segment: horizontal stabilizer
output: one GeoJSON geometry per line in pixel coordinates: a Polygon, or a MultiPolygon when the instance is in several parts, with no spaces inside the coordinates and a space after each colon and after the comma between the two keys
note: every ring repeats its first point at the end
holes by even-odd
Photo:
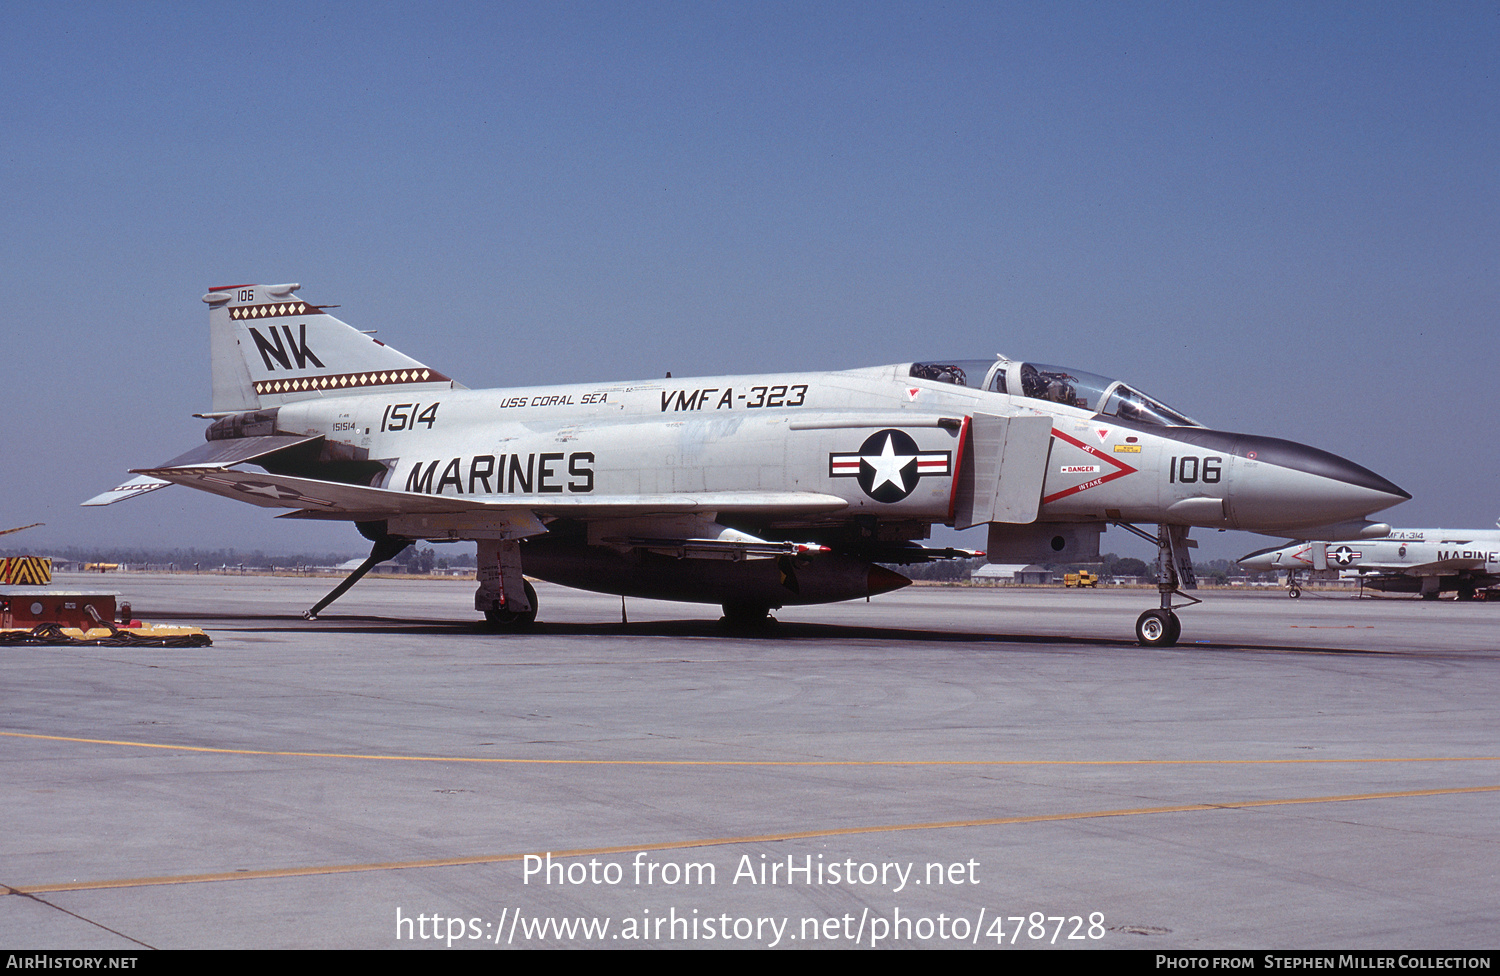
{"type": "MultiPolygon", "coordinates": [[[[192,468],[221,468],[262,457],[312,441],[321,439],[321,435],[309,436],[287,435],[267,435],[210,441],[157,466],[161,469],[192,468]]],[[[144,474],[80,503],[85,507],[110,505],[166,487],[174,482],[144,474]]]]}
{"type": "Polygon", "coordinates": [[[171,482],[157,478],[146,476],[139,476],[93,497],[81,503],[82,507],[89,507],[110,505],[169,486],[171,482]]]}

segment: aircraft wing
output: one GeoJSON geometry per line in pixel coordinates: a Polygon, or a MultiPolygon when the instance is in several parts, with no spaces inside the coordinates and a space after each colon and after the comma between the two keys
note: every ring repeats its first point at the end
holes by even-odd
{"type": "Polygon", "coordinates": [[[499,502],[479,498],[406,492],[283,475],[233,470],[223,467],[163,467],[132,472],[165,482],[177,483],[265,507],[294,509],[285,517],[366,521],[400,516],[528,511],[540,514],[585,518],[660,513],[729,512],[766,514],[835,512],[848,507],[845,498],[813,492],[717,492],[574,496],[544,499],[532,496],[499,502]]]}
{"type": "Polygon", "coordinates": [[[530,506],[536,512],[582,519],[656,513],[732,513],[774,515],[812,514],[836,512],[848,508],[848,501],[837,496],[815,492],[775,491],[720,491],[618,495],[594,495],[566,497],[533,502],[530,506]]]}
{"type": "Polygon", "coordinates": [[[342,518],[347,513],[369,514],[373,518],[410,513],[426,514],[456,512],[484,508],[483,503],[460,498],[415,494],[299,477],[235,470],[222,467],[163,467],[152,469],[137,469],[134,473],[179,484],[264,507],[301,509],[338,514],[342,518]]]}
{"type": "Polygon", "coordinates": [[[1386,575],[1402,575],[1415,577],[1438,576],[1456,574],[1462,572],[1483,572],[1486,568],[1485,559],[1481,557],[1471,557],[1438,559],[1419,564],[1398,566],[1381,563],[1371,564],[1370,571],[1386,575]]]}

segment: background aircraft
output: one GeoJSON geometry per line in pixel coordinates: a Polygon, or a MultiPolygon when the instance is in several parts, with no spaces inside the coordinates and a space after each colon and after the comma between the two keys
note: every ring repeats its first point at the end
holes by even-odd
{"type": "Polygon", "coordinates": [[[1299,542],[1280,547],[1259,550],[1240,559],[1239,564],[1256,571],[1288,571],[1289,596],[1300,597],[1299,572],[1329,569],[1352,570],[1360,574],[1366,587],[1388,592],[1421,593],[1424,599],[1437,599],[1441,591],[1456,591],[1459,600],[1473,600],[1477,590],[1500,583],[1500,529],[1470,530],[1438,529],[1398,529],[1379,539],[1368,539],[1352,543],[1322,542],[1299,542]]]}
{"type": "Polygon", "coordinates": [[[308,614],[313,616],[371,567],[417,540],[478,542],[477,608],[497,627],[527,627],[537,615],[536,594],[521,574],[603,592],[720,604],[730,622],[754,622],[778,607],[866,597],[906,585],[908,579],[884,567],[970,553],[921,547],[933,524],[988,527],[988,557],[1003,562],[1097,562],[1100,535],[1110,523],[1142,535],[1158,546],[1159,607],[1142,612],[1135,631],[1142,643],[1170,645],[1181,634],[1172,599],[1191,578],[1189,528],[1234,528],[1320,538],[1357,538],[1389,530],[1363,517],[1410,497],[1393,483],[1341,457],[1287,440],[1210,430],[1124,383],[1076,370],[1006,359],[928,361],[822,373],[801,372],[473,391],[296,297],[299,284],[226,286],[209,291],[213,401],[206,443],[84,503],[105,505],[177,483],[262,506],[290,509],[287,518],[351,520],[375,544],[367,562],[308,614]]]}

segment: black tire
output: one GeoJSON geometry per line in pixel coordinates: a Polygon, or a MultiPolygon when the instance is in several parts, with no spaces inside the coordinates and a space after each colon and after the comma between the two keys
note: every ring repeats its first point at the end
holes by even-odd
{"type": "Polygon", "coordinates": [[[514,612],[501,609],[491,609],[485,611],[486,622],[491,629],[499,631],[517,632],[531,629],[537,616],[538,600],[533,585],[528,581],[523,581],[525,595],[531,606],[531,610],[524,612],[514,612]]]}
{"type": "Polygon", "coordinates": [[[1301,594],[1301,589],[1296,587],[1290,587],[1288,593],[1289,598],[1294,599],[1300,598],[1301,594]]]}
{"type": "Polygon", "coordinates": [[[720,624],[727,629],[734,631],[752,631],[764,629],[774,625],[775,619],[769,616],[771,607],[761,604],[735,604],[727,603],[722,605],[723,615],[720,620],[720,624]]]}
{"type": "Polygon", "coordinates": [[[1136,634],[1138,642],[1144,647],[1169,647],[1175,645],[1180,635],[1180,621],[1169,611],[1156,609],[1146,611],[1139,616],[1136,625],[1136,634]]]}

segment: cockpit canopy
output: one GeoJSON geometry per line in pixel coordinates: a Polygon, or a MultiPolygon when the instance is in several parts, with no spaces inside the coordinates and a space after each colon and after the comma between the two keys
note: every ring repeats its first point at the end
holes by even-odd
{"type": "Polygon", "coordinates": [[[951,360],[914,363],[909,370],[912,377],[1072,406],[1098,414],[1142,423],[1165,426],[1203,426],[1197,422],[1119,381],[1075,369],[1038,363],[1018,362],[1001,358],[996,360],[951,360]]]}

